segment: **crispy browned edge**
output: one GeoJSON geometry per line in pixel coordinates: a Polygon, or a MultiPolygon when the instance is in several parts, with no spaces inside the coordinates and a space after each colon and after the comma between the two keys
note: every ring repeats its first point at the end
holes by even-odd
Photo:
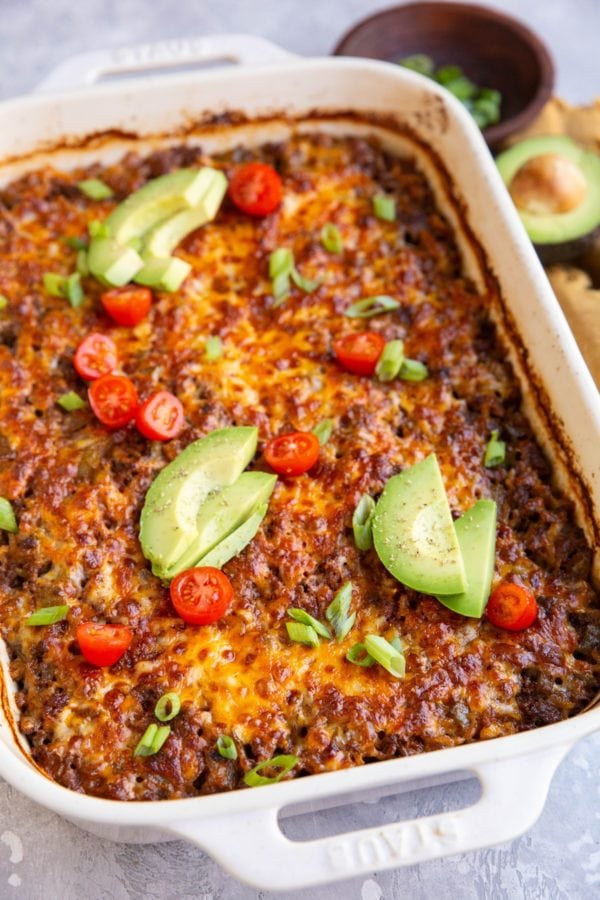
{"type": "MultiPolygon", "coordinates": [[[[43,154],[68,150],[87,150],[104,147],[114,141],[154,141],[167,139],[172,142],[232,128],[271,124],[291,125],[313,121],[349,121],[381,128],[405,138],[418,147],[419,151],[427,157],[440,176],[446,196],[459,220],[463,236],[477,260],[486,286],[498,298],[500,318],[524,374],[532,390],[530,399],[560,454],[570,485],[574,488],[592,532],[594,543],[600,543],[600,510],[596,513],[591,493],[582,474],[576,464],[576,453],[561,418],[553,411],[549,396],[542,380],[531,363],[528,352],[494,275],[488,256],[468,222],[468,203],[457,191],[451,176],[439,155],[410,126],[393,116],[378,115],[367,111],[314,109],[297,117],[275,112],[261,117],[249,117],[241,111],[228,111],[222,114],[208,114],[200,118],[190,118],[178,129],[161,133],[143,134],[117,129],[90,133],[84,137],[64,136],[58,140],[40,144],[30,153],[0,159],[0,167],[8,164],[25,163],[43,154]]],[[[25,751],[17,724],[13,718],[3,671],[0,666],[0,707],[17,745],[33,766],[49,780],[54,781],[25,751]]]]}

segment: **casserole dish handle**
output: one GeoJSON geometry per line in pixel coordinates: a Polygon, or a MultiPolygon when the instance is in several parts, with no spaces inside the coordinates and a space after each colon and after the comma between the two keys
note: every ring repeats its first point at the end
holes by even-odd
{"type": "MultiPolygon", "coordinates": [[[[281,832],[278,821],[279,809],[276,805],[224,817],[185,821],[168,827],[172,833],[198,845],[237,878],[259,888],[281,891],[325,883],[474,850],[512,840],[530,828],[541,814],[554,772],[570,746],[560,745],[530,756],[494,760],[477,766],[471,770],[481,783],[481,795],[478,801],[468,808],[304,842],[290,840],[281,832]]],[[[276,786],[262,790],[277,791],[276,786]]]]}
{"type": "Polygon", "coordinates": [[[238,64],[251,65],[277,62],[292,58],[296,55],[259,36],[232,33],[212,35],[194,38],[181,38],[106,50],[92,51],[74,56],[64,61],[49,73],[36,87],[37,92],[70,90],[95,84],[100,78],[164,73],[164,70],[194,67],[238,64]]]}

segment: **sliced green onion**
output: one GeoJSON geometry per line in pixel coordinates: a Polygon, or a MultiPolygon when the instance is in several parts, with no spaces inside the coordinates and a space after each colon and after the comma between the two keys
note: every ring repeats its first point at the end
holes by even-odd
{"type": "Polygon", "coordinates": [[[223,353],[223,344],[222,339],[218,336],[211,336],[207,338],[205,345],[205,358],[209,361],[215,361],[221,357],[223,353]]]}
{"type": "Polygon", "coordinates": [[[372,529],[372,520],[376,504],[371,496],[365,494],[361,498],[353,513],[352,522],[354,538],[355,543],[358,549],[364,551],[369,550],[373,546],[372,529]]]}
{"type": "Polygon", "coordinates": [[[274,278],[272,284],[272,292],[274,299],[273,307],[277,307],[282,305],[289,295],[290,289],[290,276],[286,273],[282,273],[274,278]]]}
{"type": "Polygon", "coordinates": [[[462,77],[463,77],[463,70],[459,67],[455,65],[447,65],[437,69],[435,73],[435,79],[439,84],[446,85],[462,77]]]}
{"type": "Polygon", "coordinates": [[[294,266],[290,274],[292,281],[301,290],[306,293],[311,293],[319,287],[322,281],[318,280],[312,280],[302,276],[294,266]]]}
{"type": "Polygon", "coordinates": [[[402,653],[388,641],[384,638],[377,635],[366,635],[364,642],[365,648],[370,656],[396,678],[402,678],[405,674],[405,659],[402,653]]]}
{"type": "Polygon", "coordinates": [[[89,234],[92,238],[97,237],[101,238],[110,237],[110,230],[106,223],[98,220],[93,220],[88,223],[88,230],[89,234]]]}
{"type": "Polygon", "coordinates": [[[387,195],[381,194],[373,197],[372,202],[375,215],[378,219],[385,221],[395,221],[396,217],[396,203],[394,197],[387,195]]]}
{"type": "Polygon", "coordinates": [[[321,231],[320,239],[323,246],[329,253],[340,254],[343,250],[343,242],[341,234],[337,226],[331,223],[327,223],[323,227],[321,231]]]}
{"type": "Polygon", "coordinates": [[[0,497],[0,529],[13,533],[18,532],[18,526],[12,505],[9,500],[3,497],[0,497]]]}
{"type": "Polygon", "coordinates": [[[423,363],[417,360],[405,358],[400,368],[399,375],[400,379],[407,381],[418,382],[424,380],[428,377],[429,373],[427,366],[423,363]]]}
{"type": "Polygon", "coordinates": [[[74,411],[82,408],[86,406],[86,401],[81,398],[75,391],[70,391],[58,397],[57,404],[68,412],[74,411]]]}
{"type": "Polygon", "coordinates": [[[65,237],[65,244],[73,249],[78,251],[87,249],[88,243],[85,239],[75,236],[65,237]]]}
{"type": "Polygon", "coordinates": [[[168,692],[160,697],[156,704],[154,712],[155,717],[161,722],[169,722],[177,716],[181,708],[181,701],[179,695],[174,692],[168,692]]]}
{"type": "Polygon", "coordinates": [[[288,635],[291,641],[313,647],[318,647],[320,642],[316,630],[310,625],[297,622],[286,622],[286,627],[288,635]]]}
{"type": "Polygon", "coordinates": [[[397,309],[400,305],[399,301],[387,295],[376,295],[359,300],[347,308],[344,314],[349,318],[369,318],[397,309]]]}
{"type": "Polygon", "coordinates": [[[321,420],[312,430],[312,433],[317,437],[321,446],[325,445],[329,440],[333,431],[334,425],[333,419],[329,418],[321,420]]]}
{"type": "Polygon", "coordinates": [[[113,196],[114,194],[113,190],[101,180],[96,178],[90,178],[78,182],[77,187],[81,190],[84,195],[93,200],[98,200],[107,199],[113,196]]]}
{"type": "Polygon", "coordinates": [[[25,620],[25,624],[29,626],[43,626],[50,625],[65,619],[69,612],[69,605],[57,605],[38,609],[25,620]]]}
{"type": "Polygon", "coordinates": [[[282,274],[286,274],[290,275],[294,265],[294,259],[292,251],[288,248],[278,248],[269,255],[269,277],[273,279],[282,274]]]}
{"type": "Polygon", "coordinates": [[[65,290],[66,296],[70,304],[74,309],[80,306],[84,299],[84,293],[81,284],[81,274],[77,271],[68,276],[66,280],[65,290]]]}
{"type": "Polygon", "coordinates": [[[156,754],[161,748],[170,735],[171,729],[169,725],[158,726],[152,722],[147,728],[137,745],[134,752],[134,756],[148,756],[156,754]]]}
{"type": "Polygon", "coordinates": [[[423,75],[430,77],[433,76],[435,68],[435,63],[429,56],[422,54],[415,54],[406,57],[398,61],[399,65],[423,75]]]}
{"type": "Polygon", "coordinates": [[[292,769],[298,764],[298,757],[291,755],[280,755],[267,760],[260,763],[244,775],[244,781],[247,786],[252,787],[277,783],[292,769]],[[280,770],[278,774],[274,776],[264,776],[260,774],[265,769],[271,769],[280,770]]]}
{"type": "Polygon", "coordinates": [[[390,645],[396,650],[401,653],[403,652],[403,645],[401,640],[398,635],[390,640],[390,645]]]}
{"type": "Polygon", "coordinates": [[[66,287],[67,279],[65,276],[49,272],[43,274],[43,282],[45,290],[52,296],[61,297],[66,297],[66,287]]]}
{"type": "Polygon", "coordinates": [[[237,759],[238,754],[236,746],[233,740],[230,736],[224,734],[219,736],[216,743],[218,753],[224,758],[233,760],[237,759]]]}
{"type": "Polygon", "coordinates": [[[86,277],[89,273],[89,268],[87,252],[85,249],[81,249],[77,252],[76,263],[76,270],[81,276],[86,277]]]}
{"type": "Polygon", "coordinates": [[[307,625],[312,627],[317,634],[326,639],[331,639],[331,634],[325,625],[302,609],[296,608],[289,608],[287,611],[288,615],[297,622],[307,625]]]}
{"type": "Polygon", "coordinates": [[[327,620],[331,625],[334,631],[338,643],[342,642],[348,634],[354,625],[356,618],[356,612],[349,615],[350,605],[352,597],[352,582],[348,581],[341,587],[335,595],[333,600],[327,609],[325,615],[327,620]]]}
{"type": "Polygon", "coordinates": [[[0,295],[0,310],[4,310],[7,307],[8,303],[8,299],[4,295],[0,295]]]}
{"type": "Polygon", "coordinates": [[[363,667],[370,667],[374,665],[375,661],[369,654],[364,643],[355,643],[348,651],[346,655],[346,659],[353,664],[363,667]]]}
{"type": "Polygon", "coordinates": [[[499,430],[494,430],[487,445],[484,458],[484,467],[494,467],[502,464],[505,462],[506,452],[506,443],[498,439],[499,435],[499,430]]]}
{"type": "Polygon", "coordinates": [[[387,382],[396,378],[400,371],[404,358],[404,346],[403,341],[398,339],[387,342],[376,366],[375,373],[381,382],[387,382]]]}

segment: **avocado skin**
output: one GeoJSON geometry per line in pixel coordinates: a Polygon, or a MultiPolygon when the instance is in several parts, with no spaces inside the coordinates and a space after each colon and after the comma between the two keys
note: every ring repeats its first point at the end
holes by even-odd
{"type": "Polygon", "coordinates": [[[258,430],[250,425],[217,430],[189,445],[159,473],[148,490],[140,520],[140,541],[144,555],[152,564],[153,573],[164,578],[167,571],[181,556],[197,535],[197,515],[200,506],[210,494],[231,484],[237,480],[256,452],[258,430]]]}
{"type": "Polygon", "coordinates": [[[588,189],[586,198],[577,209],[566,213],[557,213],[546,216],[534,215],[516,209],[543,265],[564,263],[572,260],[583,252],[598,232],[600,224],[600,156],[585,149],[566,136],[553,135],[526,139],[509,148],[496,158],[496,165],[505,184],[508,188],[517,171],[527,162],[539,155],[553,153],[565,156],[576,164],[586,179],[588,189]]]}
{"type": "Polygon", "coordinates": [[[382,563],[395,578],[412,589],[431,595],[462,593],[466,587],[464,567],[439,466],[434,453],[427,458],[388,480],[375,508],[372,531],[375,549],[382,563]]]}
{"type": "Polygon", "coordinates": [[[494,572],[497,510],[495,500],[479,500],[454,523],[454,525],[465,566],[467,585],[465,592],[454,595],[438,595],[437,599],[446,607],[461,615],[480,619],[488,601],[494,572]]]}

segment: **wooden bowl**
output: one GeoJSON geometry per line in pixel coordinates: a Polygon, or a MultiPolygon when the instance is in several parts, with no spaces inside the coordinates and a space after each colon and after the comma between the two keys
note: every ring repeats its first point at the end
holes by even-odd
{"type": "Polygon", "coordinates": [[[489,8],[469,4],[441,2],[413,2],[383,10],[361,21],[345,34],[334,49],[333,54],[373,58],[394,62],[411,54],[422,53],[432,57],[437,66],[456,64],[479,86],[498,89],[502,96],[501,121],[482,132],[486,140],[492,148],[499,148],[510,135],[527,127],[538,114],[552,94],[554,82],[554,65],[547,47],[529,28],[514,18],[489,8]]]}

